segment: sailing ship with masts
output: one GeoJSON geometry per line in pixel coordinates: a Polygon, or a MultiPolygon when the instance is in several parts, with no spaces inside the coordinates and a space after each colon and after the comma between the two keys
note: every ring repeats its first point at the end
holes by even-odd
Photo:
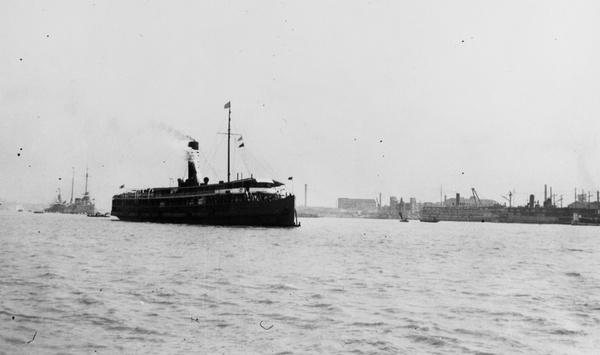
{"type": "Polygon", "coordinates": [[[208,177],[201,178],[199,168],[199,143],[194,140],[188,141],[188,176],[186,180],[178,179],[178,187],[156,187],[129,191],[113,196],[111,214],[124,221],[134,221],[215,225],[230,225],[284,227],[298,226],[295,205],[295,196],[286,192],[283,183],[269,178],[239,178],[235,180],[230,180],[231,108],[231,103],[229,102],[223,107],[229,111],[228,121],[227,180],[211,184],[208,177]]]}
{"type": "Polygon", "coordinates": [[[85,191],[82,197],[73,199],[74,189],[74,168],[73,170],[70,202],[68,203],[64,200],[62,200],[60,187],[58,190],[58,195],[56,201],[52,203],[49,207],[44,210],[45,212],[75,214],[94,214],[95,210],[95,204],[88,191],[88,169],[86,169],[85,191]]]}
{"type": "Polygon", "coordinates": [[[55,213],[65,213],[65,211],[67,207],[67,203],[64,199],[63,201],[61,195],[61,190],[59,187],[57,191],[58,193],[57,199],[47,208],[43,210],[46,212],[55,213]]]}

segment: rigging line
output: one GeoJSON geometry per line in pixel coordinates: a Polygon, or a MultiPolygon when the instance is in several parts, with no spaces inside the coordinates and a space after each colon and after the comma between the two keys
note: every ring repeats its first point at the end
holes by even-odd
{"type": "MultiPolygon", "coordinates": [[[[240,148],[239,145],[245,142],[243,140],[243,137],[241,142],[240,143],[239,138],[235,138],[235,137],[239,136],[240,138],[244,136],[243,135],[239,133],[234,133],[230,134],[234,137],[234,146],[233,148],[235,149],[232,156],[232,160],[231,169],[232,171],[236,171],[236,163],[238,159],[238,154],[239,154],[247,170],[247,166],[245,163],[243,159],[245,158],[241,155],[245,153],[245,149],[240,148]]],[[[233,122],[231,124],[231,131],[234,132],[239,132],[241,131],[237,129],[237,125],[233,122]]]]}
{"type": "Polygon", "coordinates": [[[206,156],[202,155],[205,157],[205,163],[202,169],[203,170],[205,170],[206,166],[209,166],[214,175],[214,176],[218,181],[219,175],[213,165],[214,160],[215,162],[215,158],[220,149],[220,147],[223,143],[224,139],[224,137],[219,137],[221,136],[217,135],[215,136],[214,137],[213,142],[210,146],[215,148],[211,160],[206,159],[206,156]]]}
{"type": "Polygon", "coordinates": [[[259,149],[253,149],[253,151],[256,151],[259,156],[258,159],[252,152],[248,152],[251,157],[251,159],[255,160],[258,165],[260,165],[265,172],[273,176],[274,176],[273,169],[268,163],[269,160],[266,159],[259,149]]]}
{"type": "Polygon", "coordinates": [[[248,163],[247,153],[245,149],[241,154],[243,162],[247,172],[250,174],[254,173],[253,172],[251,168],[248,163]]]}
{"type": "Polygon", "coordinates": [[[231,161],[231,169],[232,173],[235,172],[236,168],[235,169],[236,164],[234,163],[236,163],[237,151],[242,148],[239,148],[235,147],[236,142],[235,144],[234,142],[234,149],[233,155],[231,161]]]}
{"type": "Polygon", "coordinates": [[[249,152],[250,158],[258,165],[259,165],[262,170],[267,174],[273,176],[275,176],[275,174],[273,174],[273,171],[270,166],[266,163],[264,164],[268,165],[265,167],[260,159],[257,159],[252,152],[249,152]]]}
{"type": "Polygon", "coordinates": [[[254,174],[258,173],[252,169],[251,169],[253,166],[250,166],[249,162],[250,162],[254,165],[255,164],[260,166],[264,172],[265,173],[270,174],[270,169],[265,168],[261,163],[252,153],[252,151],[257,150],[255,146],[251,144],[252,149],[247,149],[243,149],[241,154],[239,155],[242,157],[243,161],[244,164],[249,173],[254,174]]]}
{"type": "MultiPolygon", "coordinates": [[[[247,154],[247,150],[245,149],[240,148],[239,145],[245,143],[243,139],[243,134],[239,133],[234,135],[241,137],[234,140],[235,143],[234,143],[236,150],[235,152],[239,152],[238,154],[234,153],[233,160],[234,158],[233,165],[235,171],[235,164],[237,160],[237,156],[239,154],[240,157],[245,168],[249,174],[252,174],[252,171],[248,168],[248,164],[247,164],[245,155],[247,154]],[[242,140],[241,141],[238,139],[242,138],[242,140]]],[[[237,125],[232,122],[232,131],[237,132],[241,132],[245,131],[243,129],[241,130],[237,129],[237,125]]]]}
{"type": "MultiPolygon", "coordinates": [[[[258,165],[263,171],[266,176],[276,176],[273,172],[273,168],[266,162],[269,160],[266,160],[260,151],[255,145],[252,145],[253,149],[246,149],[246,154],[251,158],[246,160],[252,160],[252,163],[258,165]],[[251,151],[256,151],[260,157],[259,160],[251,151]]],[[[247,132],[239,120],[234,121],[232,120],[231,126],[233,131],[238,132],[247,132]],[[236,129],[239,127],[240,129],[236,129]]],[[[245,161],[244,163],[249,171],[249,173],[257,173],[250,170],[245,161]]]]}
{"type": "MultiPolygon", "coordinates": [[[[223,143],[225,139],[224,135],[220,140],[219,143],[213,153],[213,155],[211,159],[211,162],[214,161],[216,156],[220,150],[221,146],[223,143]]],[[[210,162],[207,161],[204,167],[202,168],[205,168],[207,164],[209,165],[214,174],[216,179],[218,180],[219,179],[219,175],[215,169],[210,162]]]]}
{"type": "MultiPolygon", "coordinates": [[[[215,175],[216,177],[216,173],[214,168],[208,161],[205,155],[204,156],[204,152],[200,149],[200,153],[201,153],[205,163],[202,169],[201,173],[204,174],[204,171],[207,165],[208,165],[215,175]]],[[[205,174],[204,176],[206,176],[205,174]]]]}
{"type": "Polygon", "coordinates": [[[202,169],[205,170],[207,166],[208,166],[214,175],[214,176],[218,181],[219,179],[219,173],[218,173],[213,165],[213,163],[218,152],[223,142],[223,140],[221,140],[218,145],[214,151],[212,156],[210,160],[205,160],[205,163],[202,169]]]}
{"type": "Polygon", "coordinates": [[[248,173],[255,173],[252,168],[253,168],[249,161],[248,156],[249,152],[248,149],[244,149],[239,153],[241,153],[240,155],[242,159],[242,161],[248,173]]]}

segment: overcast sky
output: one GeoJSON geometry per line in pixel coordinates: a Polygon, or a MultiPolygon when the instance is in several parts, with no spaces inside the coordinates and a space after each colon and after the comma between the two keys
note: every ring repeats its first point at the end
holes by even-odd
{"type": "Polygon", "coordinates": [[[98,207],[109,210],[111,198],[123,183],[129,188],[165,186],[186,174],[184,135],[198,140],[204,157],[202,173],[213,181],[226,179],[226,139],[227,113],[223,104],[232,101],[232,130],[241,135],[245,146],[239,149],[236,135],[232,172],[271,177],[288,183],[298,197],[298,205],[304,204],[304,184],[308,184],[308,205],[336,207],[337,197],[376,198],[381,192],[387,205],[390,195],[422,201],[440,201],[440,187],[445,195],[469,195],[473,186],[481,197],[504,202],[501,196],[515,189],[517,202],[523,204],[530,193],[543,196],[545,183],[569,203],[573,201],[575,188],[594,192],[600,189],[600,21],[600,1],[154,1],[77,1],[1,1],[0,11],[0,199],[50,203],[59,187],[70,198],[72,168],[75,167],[75,197],[83,194],[86,166],[90,169],[89,190],[98,207]]]}

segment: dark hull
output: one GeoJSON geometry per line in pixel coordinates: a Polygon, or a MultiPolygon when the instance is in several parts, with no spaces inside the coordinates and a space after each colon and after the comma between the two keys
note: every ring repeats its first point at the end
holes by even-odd
{"type": "Polygon", "coordinates": [[[87,205],[53,205],[43,211],[51,213],[76,214],[95,214],[95,204],[89,204],[87,205]]]}
{"type": "Polygon", "coordinates": [[[261,201],[241,201],[212,205],[154,206],[117,206],[113,205],[111,215],[115,216],[124,221],[167,223],[198,224],[202,225],[251,226],[295,227],[295,196],[289,196],[281,199],[261,201]]]}
{"type": "Polygon", "coordinates": [[[600,226],[600,217],[589,218],[583,217],[577,217],[579,218],[574,218],[572,225],[591,226],[600,226]]]}
{"type": "Polygon", "coordinates": [[[597,220],[598,212],[596,209],[551,208],[507,207],[498,206],[486,207],[460,207],[426,207],[421,212],[421,216],[425,218],[437,218],[442,221],[486,222],[497,223],[545,224],[573,224],[574,214],[579,214],[584,221],[597,220]]]}
{"type": "Polygon", "coordinates": [[[64,213],[77,214],[86,214],[86,215],[95,213],[95,205],[93,204],[89,204],[85,205],[70,205],[64,213]]]}
{"type": "Polygon", "coordinates": [[[67,206],[64,204],[53,204],[48,208],[44,209],[45,212],[52,213],[65,213],[67,206]]]}
{"type": "Polygon", "coordinates": [[[427,218],[423,219],[420,219],[421,222],[434,223],[440,222],[439,221],[439,219],[435,218],[427,218]]]}

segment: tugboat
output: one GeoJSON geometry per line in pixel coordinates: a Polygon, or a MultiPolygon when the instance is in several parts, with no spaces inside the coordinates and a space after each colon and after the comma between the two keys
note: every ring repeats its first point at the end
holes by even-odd
{"type": "Polygon", "coordinates": [[[228,164],[227,182],[221,181],[211,184],[206,176],[200,183],[198,178],[199,152],[199,143],[193,140],[188,143],[188,180],[178,179],[178,187],[160,187],[129,191],[113,196],[111,214],[123,221],[135,221],[213,225],[233,225],[279,227],[292,227],[299,226],[295,209],[295,196],[284,191],[284,184],[275,180],[252,177],[230,181],[231,105],[229,101],[224,108],[229,109],[228,134],[228,164]]]}

